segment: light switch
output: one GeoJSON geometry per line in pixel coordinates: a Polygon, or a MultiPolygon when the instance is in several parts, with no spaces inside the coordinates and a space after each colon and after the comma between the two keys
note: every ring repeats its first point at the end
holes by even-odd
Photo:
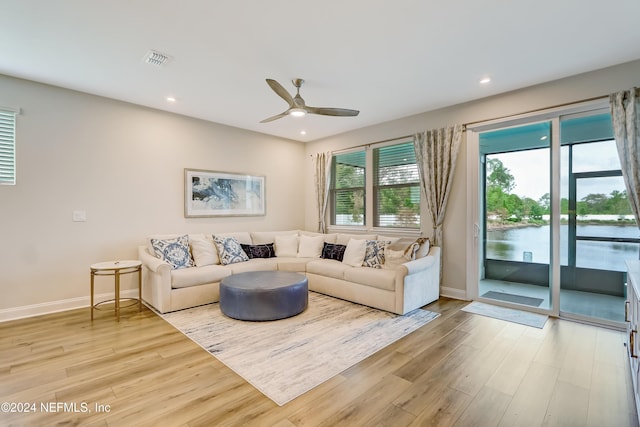
{"type": "Polygon", "coordinates": [[[73,211],[73,221],[76,222],[85,222],[87,221],[86,212],[87,211],[73,211]]]}

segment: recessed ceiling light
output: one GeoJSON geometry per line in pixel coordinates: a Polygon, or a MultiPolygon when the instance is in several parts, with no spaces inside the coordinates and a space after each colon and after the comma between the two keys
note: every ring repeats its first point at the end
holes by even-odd
{"type": "Polygon", "coordinates": [[[167,98],[166,96],[166,101],[172,103],[176,102],[176,98],[174,97],[168,96],[167,98]]]}
{"type": "Polygon", "coordinates": [[[306,135],[306,131],[305,130],[301,130],[300,133],[300,135],[306,135]]]}
{"type": "Polygon", "coordinates": [[[481,85],[482,84],[489,84],[487,83],[491,82],[491,78],[487,77],[486,77],[480,80],[481,85]]]}

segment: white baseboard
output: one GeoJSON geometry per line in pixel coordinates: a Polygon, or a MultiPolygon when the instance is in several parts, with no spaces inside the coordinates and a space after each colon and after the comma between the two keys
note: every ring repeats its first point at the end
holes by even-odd
{"type": "MultiPolygon", "coordinates": [[[[0,310],[0,322],[25,318],[65,311],[82,308],[88,308],[90,304],[90,296],[86,296],[75,298],[55,301],[18,307],[5,309],[0,310]]],[[[137,298],[138,294],[138,289],[128,289],[121,291],[121,298],[137,298]]],[[[101,301],[113,298],[113,293],[95,294],[95,301],[101,301]]]]}
{"type": "Polygon", "coordinates": [[[444,287],[440,287],[440,295],[442,296],[460,300],[468,300],[468,299],[466,295],[466,290],[456,288],[444,287]]]}

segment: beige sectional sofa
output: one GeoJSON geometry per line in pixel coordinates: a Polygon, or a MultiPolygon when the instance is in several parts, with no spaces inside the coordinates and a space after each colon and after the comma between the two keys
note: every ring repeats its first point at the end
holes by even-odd
{"type": "MultiPolygon", "coordinates": [[[[175,268],[158,254],[152,243],[171,241],[181,237],[183,242],[188,237],[176,235],[149,236],[149,244],[139,247],[139,258],[143,265],[143,300],[159,312],[164,313],[219,301],[219,283],[224,277],[245,271],[278,270],[299,272],[307,275],[310,290],[398,314],[404,314],[439,299],[440,247],[422,246],[422,251],[414,244],[417,253],[403,250],[415,239],[400,239],[370,234],[321,234],[297,230],[272,232],[246,232],[215,234],[216,243],[211,235],[199,234],[188,235],[190,256],[194,265],[182,268],[175,268]],[[268,247],[275,252],[275,257],[238,260],[224,265],[219,249],[221,240],[231,240],[254,247],[268,247]],[[367,245],[383,243],[384,262],[380,265],[363,266],[359,257],[367,240],[367,245]],[[322,249],[331,248],[346,249],[343,261],[322,258],[322,249]]],[[[367,256],[371,258],[370,246],[367,246],[367,256]]],[[[376,254],[378,262],[381,254],[376,254]]]]}

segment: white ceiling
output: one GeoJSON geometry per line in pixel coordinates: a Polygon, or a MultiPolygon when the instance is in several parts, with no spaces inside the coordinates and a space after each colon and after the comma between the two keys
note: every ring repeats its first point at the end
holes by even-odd
{"type": "Polygon", "coordinates": [[[46,83],[290,139],[309,141],[359,128],[640,58],[640,0],[326,0],[320,1],[264,0],[0,0],[0,73],[46,83]],[[305,78],[301,93],[309,106],[360,109],[359,117],[308,116],[298,119],[289,116],[263,125],[258,121],[284,111],[288,105],[265,84],[265,78],[273,78],[294,94],[291,78],[305,78]],[[150,48],[172,56],[172,60],[160,69],[141,61],[150,48]],[[478,81],[488,75],[493,82],[481,86],[478,81]],[[178,98],[172,105],[165,100],[167,95],[178,98]]]}

